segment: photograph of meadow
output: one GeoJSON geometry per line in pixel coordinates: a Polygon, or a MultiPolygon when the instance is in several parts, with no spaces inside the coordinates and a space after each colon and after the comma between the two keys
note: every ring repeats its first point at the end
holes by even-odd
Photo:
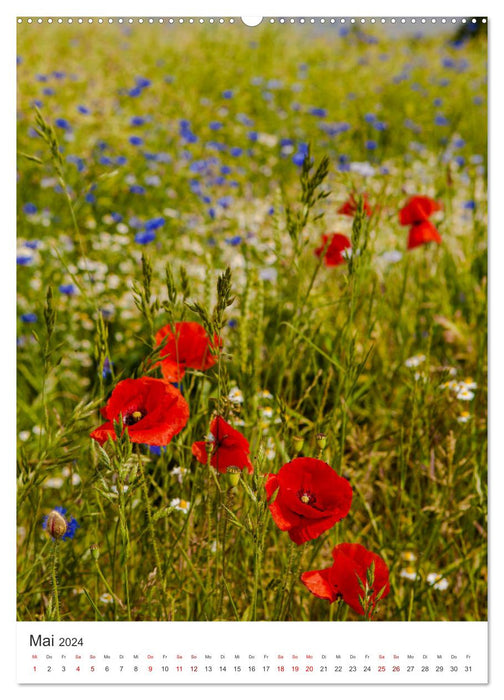
{"type": "Polygon", "coordinates": [[[487,619],[487,42],[485,21],[460,21],[428,32],[419,20],[394,30],[376,23],[278,21],[247,27],[239,20],[74,20],[17,23],[17,619],[24,621],[479,621],[487,619]]]}

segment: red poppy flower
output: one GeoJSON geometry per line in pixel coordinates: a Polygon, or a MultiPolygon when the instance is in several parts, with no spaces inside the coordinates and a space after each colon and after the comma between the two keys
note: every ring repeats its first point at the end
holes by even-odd
{"type": "Polygon", "coordinates": [[[319,258],[325,250],[324,261],[326,266],[336,266],[346,261],[342,254],[345,249],[351,249],[351,242],[345,235],[338,233],[333,233],[331,234],[323,234],[322,239],[322,244],[320,247],[316,248],[314,252],[319,258]]]}
{"type": "Polygon", "coordinates": [[[408,244],[408,249],[411,249],[428,242],[434,241],[440,244],[442,240],[439,233],[433,224],[429,221],[423,221],[411,226],[409,231],[408,244]]]}
{"type": "Polygon", "coordinates": [[[215,348],[220,344],[220,340],[216,335],[212,344],[204,328],[196,322],[180,322],[175,324],[175,333],[169,324],[161,328],[156,334],[155,339],[158,346],[163,345],[160,354],[162,375],[168,382],[179,382],[183,377],[187,367],[206,371],[216,363],[215,348]]]}
{"type": "Polygon", "coordinates": [[[441,209],[441,204],[426,196],[413,196],[408,201],[404,207],[399,212],[400,225],[413,225],[428,220],[433,213],[441,209]]]}
{"type": "Polygon", "coordinates": [[[253,473],[253,466],[250,460],[249,455],[250,448],[248,442],[244,436],[230,425],[221,417],[218,416],[212,420],[210,427],[210,434],[207,440],[195,442],[192,446],[192,452],[196,459],[203,464],[207,463],[208,454],[207,447],[209,442],[212,446],[212,450],[210,464],[221,473],[226,473],[229,467],[237,467],[241,470],[246,468],[249,473],[253,473]]]}
{"type": "MultiPolygon", "coordinates": [[[[356,215],[357,209],[357,201],[354,194],[351,194],[350,196],[344,203],[337,211],[340,215],[341,214],[352,217],[356,215]]],[[[363,209],[365,214],[369,217],[372,213],[372,209],[368,202],[368,198],[367,194],[363,194],[363,209]]]]}
{"type": "Polygon", "coordinates": [[[159,446],[167,445],[175,435],[183,429],[189,419],[189,407],[179,391],[164,380],[146,377],[136,379],[126,379],[117,384],[102,412],[107,421],[91,433],[91,437],[103,444],[110,437],[115,441],[114,421],[122,420],[123,426],[127,427],[131,442],[159,446]]]}
{"type": "Polygon", "coordinates": [[[327,463],[315,458],[299,457],[282,466],[278,474],[268,474],[265,485],[268,501],[277,490],[276,499],[268,505],[274,521],[281,531],[288,531],[290,539],[298,545],[316,538],[348,514],[352,499],[352,489],[348,481],[337,474],[327,463]]]}
{"type": "Polygon", "coordinates": [[[433,224],[429,221],[429,217],[435,212],[441,210],[441,204],[425,196],[415,196],[410,198],[406,204],[399,212],[400,225],[410,225],[408,244],[408,250],[423,244],[433,241],[441,243],[441,236],[433,224]]]}
{"type": "Polygon", "coordinates": [[[390,589],[388,568],[382,558],[359,544],[342,543],[334,548],[332,554],[334,562],[332,566],[326,569],[305,572],[301,576],[301,580],[308,589],[317,597],[328,600],[332,602],[341,597],[356,613],[370,617],[378,601],[389,593],[390,589]],[[363,607],[361,598],[365,598],[365,591],[368,581],[368,573],[372,564],[374,564],[374,573],[371,590],[368,590],[368,601],[367,612],[363,607]]]}

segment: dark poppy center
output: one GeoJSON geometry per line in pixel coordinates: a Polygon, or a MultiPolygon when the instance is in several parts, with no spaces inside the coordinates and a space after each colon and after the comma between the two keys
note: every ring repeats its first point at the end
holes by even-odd
{"type": "Polygon", "coordinates": [[[316,502],[316,498],[315,494],[311,493],[310,491],[300,490],[297,495],[299,499],[303,504],[308,505],[312,505],[316,502]]]}
{"type": "Polygon", "coordinates": [[[140,409],[135,410],[125,414],[123,418],[123,425],[128,426],[134,425],[140,421],[146,414],[146,412],[140,409]]]}

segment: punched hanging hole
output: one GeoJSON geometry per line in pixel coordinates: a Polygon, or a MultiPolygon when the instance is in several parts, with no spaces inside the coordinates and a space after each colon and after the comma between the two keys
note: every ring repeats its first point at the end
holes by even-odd
{"type": "Polygon", "coordinates": [[[247,26],[252,27],[258,26],[261,22],[263,18],[261,17],[255,17],[252,16],[248,17],[241,17],[242,22],[247,26]]]}

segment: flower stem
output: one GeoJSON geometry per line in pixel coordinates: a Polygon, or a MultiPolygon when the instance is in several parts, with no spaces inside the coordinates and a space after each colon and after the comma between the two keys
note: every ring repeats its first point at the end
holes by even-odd
{"type": "Polygon", "coordinates": [[[122,563],[124,585],[127,611],[128,617],[128,621],[132,621],[130,600],[129,581],[128,562],[130,550],[130,542],[125,510],[124,497],[124,484],[123,479],[119,477],[117,485],[118,493],[119,517],[122,542],[121,565],[122,563]]]}
{"type": "Polygon", "coordinates": [[[51,576],[52,578],[53,594],[52,617],[54,617],[57,621],[61,621],[60,614],[59,600],[58,587],[58,549],[59,541],[55,539],[53,543],[52,556],[51,576]]]}
{"type": "Polygon", "coordinates": [[[137,445],[137,454],[142,486],[142,490],[145,502],[148,523],[148,527],[156,565],[159,579],[161,583],[162,601],[163,610],[166,618],[168,619],[166,599],[166,583],[160,557],[154,525],[145,472],[141,458],[139,447],[137,445]]]}

